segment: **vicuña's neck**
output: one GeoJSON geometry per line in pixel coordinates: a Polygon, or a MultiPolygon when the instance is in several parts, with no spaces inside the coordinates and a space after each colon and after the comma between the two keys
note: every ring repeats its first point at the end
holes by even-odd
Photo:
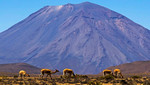
{"type": "Polygon", "coordinates": [[[53,71],[52,74],[56,73],[56,71],[53,71]]]}

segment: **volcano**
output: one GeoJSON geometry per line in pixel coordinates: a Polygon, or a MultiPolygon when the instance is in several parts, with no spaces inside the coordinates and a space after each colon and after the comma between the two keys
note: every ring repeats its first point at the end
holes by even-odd
{"type": "Polygon", "coordinates": [[[77,4],[69,4],[58,6],[46,6],[34,13],[29,16],[25,19],[11,27],[7,30],[1,33],[0,34],[0,64],[9,63],[15,63],[22,62],[30,64],[41,68],[45,68],[63,70],[64,68],[68,68],[73,69],[75,73],[84,74],[95,74],[100,72],[104,69],[108,67],[130,62],[150,60],[150,30],[143,27],[124,16],[120,14],[102,6],[88,2],[77,4]]]}

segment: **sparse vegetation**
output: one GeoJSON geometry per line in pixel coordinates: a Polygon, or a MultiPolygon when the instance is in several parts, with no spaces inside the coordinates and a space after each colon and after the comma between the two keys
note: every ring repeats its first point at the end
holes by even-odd
{"type": "Polygon", "coordinates": [[[13,84],[20,85],[60,85],[60,84],[64,85],[68,84],[69,85],[69,84],[82,85],[80,84],[85,85],[102,85],[106,84],[109,85],[107,84],[114,85],[138,85],[136,84],[142,85],[140,84],[145,85],[150,85],[150,78],[148,77],[143,77],[135,75],[130,77],[122,78],[115,78],[115,77],[111,75],[101,76],[97,76],[93,77],[95,76],[81,75],[75,75],[75,78],[74,76],[68,77],[66,75],[66,77],[55,75],[53,75],[52,79],[49,77],[45,78],[47,77],[39,78],[41,77],[26,77],[21,78],[16,75],[15,75],[11,77],[5,76],[1,76],[0,79],[0,85],[12,85],[10,84],[15,85],[13,84]]]}
{"type": "Polygon", "coordinates": [[[141,78],[143,77],[136,75],[135,75],[130,77],[134,79],[141,78]]]}
{"type": "Polygon", "coordinates": [[[14,78],[18,78],[18,75],[14,75],[14,78]]]}
{"type": "Polygon", "coordinates": [[[107,75],[103,78],[106,80],[113,80],[114,78],[114,76],[112,75],[107,75]]]}

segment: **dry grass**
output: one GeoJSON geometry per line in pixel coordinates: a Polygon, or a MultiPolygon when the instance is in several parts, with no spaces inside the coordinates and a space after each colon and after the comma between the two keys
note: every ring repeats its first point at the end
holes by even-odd
{"type": "Polygon", "coordinates": [[[76,75],[75,79],[74,77],[68,78],[70,77],[57,76],[53,76],[52,75],[53,79],[47,78],[43,77],[45,78],[35,77],[29,77],[21,78],[16,75],[12,76],[14,77],[1,76],[0,79],[0,85],[150,85],[150,77],[133,76],[124,78],[112,78],[114,77],[107,75],[109,76],[104,77],[100,76],[93,77],[85,75],[76,75]]]}

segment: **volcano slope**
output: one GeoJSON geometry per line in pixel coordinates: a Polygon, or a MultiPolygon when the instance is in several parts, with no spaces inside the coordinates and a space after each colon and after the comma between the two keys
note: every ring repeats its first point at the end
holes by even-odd
{"type": "Polygon", "coordinates": [[[47,6],[32,14],[28,17],[0,34],[0,63],[11,63],[24,62],[42,68],[46,68],[63,70],[65,68],[69,68],[73,69],[75,73],[86,74],[95,74],[110,66],[118,65],[123,63],[134,62],[132,61],[150,60],[150,31],[134,22],[126,17],[122,15],[104,7],[89,2],[85,2],[80,4],[69,4],[58,6],[47,6]]]}

